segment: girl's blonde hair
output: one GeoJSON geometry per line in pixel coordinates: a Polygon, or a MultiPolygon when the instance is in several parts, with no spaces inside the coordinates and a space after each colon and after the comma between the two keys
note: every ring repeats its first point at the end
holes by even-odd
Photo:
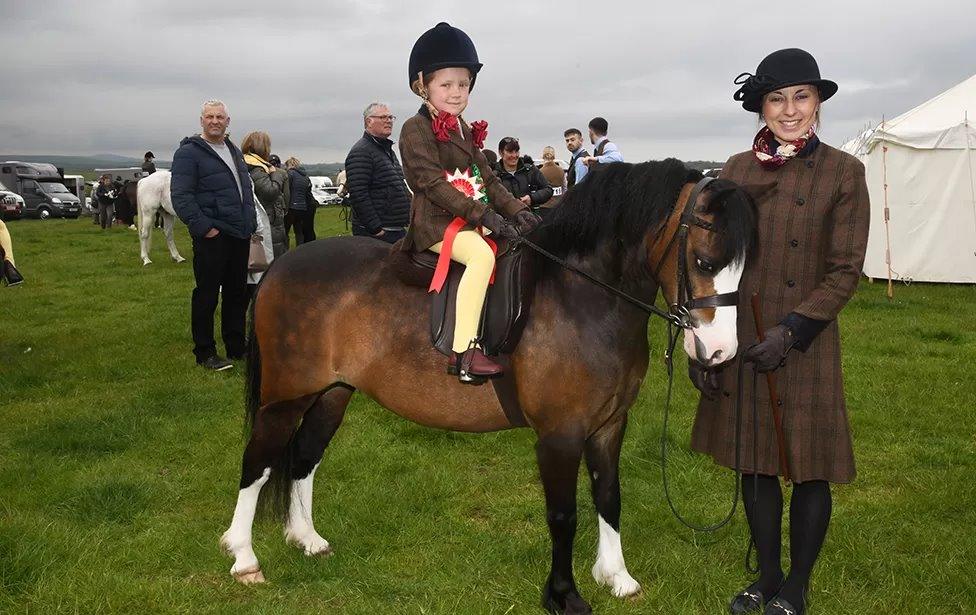
{"type": "Polygon", "coordinates": [[[247,154],[254,154],[266,161],[270,158],[271,143],[271,139],[268,133],[260,131],[255,131],[247,134],[242,141],[241,148],[242,153],[247,154]]]}
{"type": "Polygon", "coordinates": [[[301,166],[300,160],[293,156],[287,159],[284,164],[286,169],[296,169],[301,166]]]}
{"type": "Polygon", "coordinates": [[[551,146],[545,146],[542,152],[542,156],[543,160],[548,161],[554,161],[556,156],[555,149],[551,146]]]}

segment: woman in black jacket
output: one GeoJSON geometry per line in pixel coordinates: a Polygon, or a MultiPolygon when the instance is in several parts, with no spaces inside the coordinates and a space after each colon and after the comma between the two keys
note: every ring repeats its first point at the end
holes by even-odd
{"type": "Polygon", "coordinates": [[[529,206],[535,211],[543,204],[549,201],[553,195],[553,189],[540,170],[532,164],[526,164],[520,157],[520,146],[518,140],[512,137],[505,137],[499,143],[498,151],[500,159],[494,168],[497,176],[513,196],[529,206]]]}
{"type": "Polygon", "coordinates": [[[287,235],[294,226],[296,245],[315,240],[314,217],[317,204],[312,194],[311,188],[312,184],[305,170],[298,159],[290,156],[285,162],[285,167],[288,171],[290,186],[290,200],[288,212],[285,218],[285,231],[287,235]]]}

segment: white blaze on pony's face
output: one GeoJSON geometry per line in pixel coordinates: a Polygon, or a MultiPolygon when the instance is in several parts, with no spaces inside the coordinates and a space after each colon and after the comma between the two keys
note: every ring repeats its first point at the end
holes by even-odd
{"type": "MultiPolygon", "coordinates": [[[[684,348],[688,356],[694,358],[700,363],[707,366],[718,365],[732,359],[737,351],[737,306],[710,308],[713,313],[711,320],[706,322],[702,319],[696,319],[695,326],[684,333],[684,348]]],[[[744,268],[744,262],[734,260],[717,272],[712,280],[715,294],[735,292],[738,288],[744,268]]]]}
{"type": "Polygon", "coordinates": [[[687,289],[685,300],[699,300],[707,304],[707,298],[717,298],[718,307],[703,307],[690,310],[690,328],[684,331],[684,349],[689,357],[706,366],[716,366],[731,360],[738,351],[737,305],[726,305],[735,299],[726,295],[737,292],[750,253],[755,247],[755,205],[748,186],[740,187],[727,180],[718,179],[709,184],[700,196],[688,221],[687,244],[685,254],[687,289]]]}

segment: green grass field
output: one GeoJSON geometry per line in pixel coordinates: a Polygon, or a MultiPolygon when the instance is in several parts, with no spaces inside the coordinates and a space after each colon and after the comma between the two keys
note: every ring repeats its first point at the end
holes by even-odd
{"type": "MultiPolygon", "coordinates": [[[[283,543],[280,526],[268,519],[255,525],[255,548],[269,583],[255,588],[235,584],[216,541],[229,523],[236,498],[242,439],[242,364],[229,373],[207,373],[194,365],[189,330],[190,263],[172,264],[157,230],[150,268],[139,265],[137,233],[119,227],[103,233],[88,220],[9,222],[25,285],[0,291],[0,612],[291,613],[539,613],[540,587],[548,570],[549,544],[530,430],[467,436],[411,425],[357,394],[318,474],[314,512],[318,530],[336,549],[330,558],[310,559],[283,543]]],[[[841,317],[847,390],[859,471],[856,483],[834,489],[834,520],[813,583],[809,613],[976,613],[976,489],[976,421],[973,417],[976,394],[976,289],[971,286],[899,285],[894,303],[886,301],[884,284],[864,284],[841,317]]],[[[732,594],[749,581],[742,564],[748,533],[741,511],[733,525],[713,535],[695,535],[673,521],[663,498],[657,450],[663,404],[662,324],[655,320],[650,327],[653,363],[633,413],[622,458],[623,542],[629,570],[645,589],[641,599],[621,602],[592,581],[597,529],[585,480],[581,481],[576,573],[581,591],[598,613],[722,614],[732,594]]],[[[694,400],[692,387],[682,375],[677,383],[670,466],[680,506],[698,522],[716,519],[728,505],[731,475],[687,450],[694,400]]],[[[322,235],[342,232],[335,208],[317,214],[322,235]]],[[[183,256],[191,257],[188,235],[180,225],[178,239],[183,256]]]]}

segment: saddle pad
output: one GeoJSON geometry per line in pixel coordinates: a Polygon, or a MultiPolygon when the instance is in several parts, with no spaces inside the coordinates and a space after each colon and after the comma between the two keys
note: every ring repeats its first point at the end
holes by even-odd
{"type": "MultiPolygon", "coordinates": [[[[482,347],[487,355],[509,354],[514,350],[524,328],[530,305],[534,280],[522,250],[518,247],[508,250],[497,259],[494,285],[489,287],[481,318],[480,333],[482,347]]],[[[452,262],[445,285],[441,292],[432,294],[430,328],[432,345],[447,356],[452,356],[452,345],[455,321],[455,312],[457,288],[464,270],[463,265],[452,262]]]]}

